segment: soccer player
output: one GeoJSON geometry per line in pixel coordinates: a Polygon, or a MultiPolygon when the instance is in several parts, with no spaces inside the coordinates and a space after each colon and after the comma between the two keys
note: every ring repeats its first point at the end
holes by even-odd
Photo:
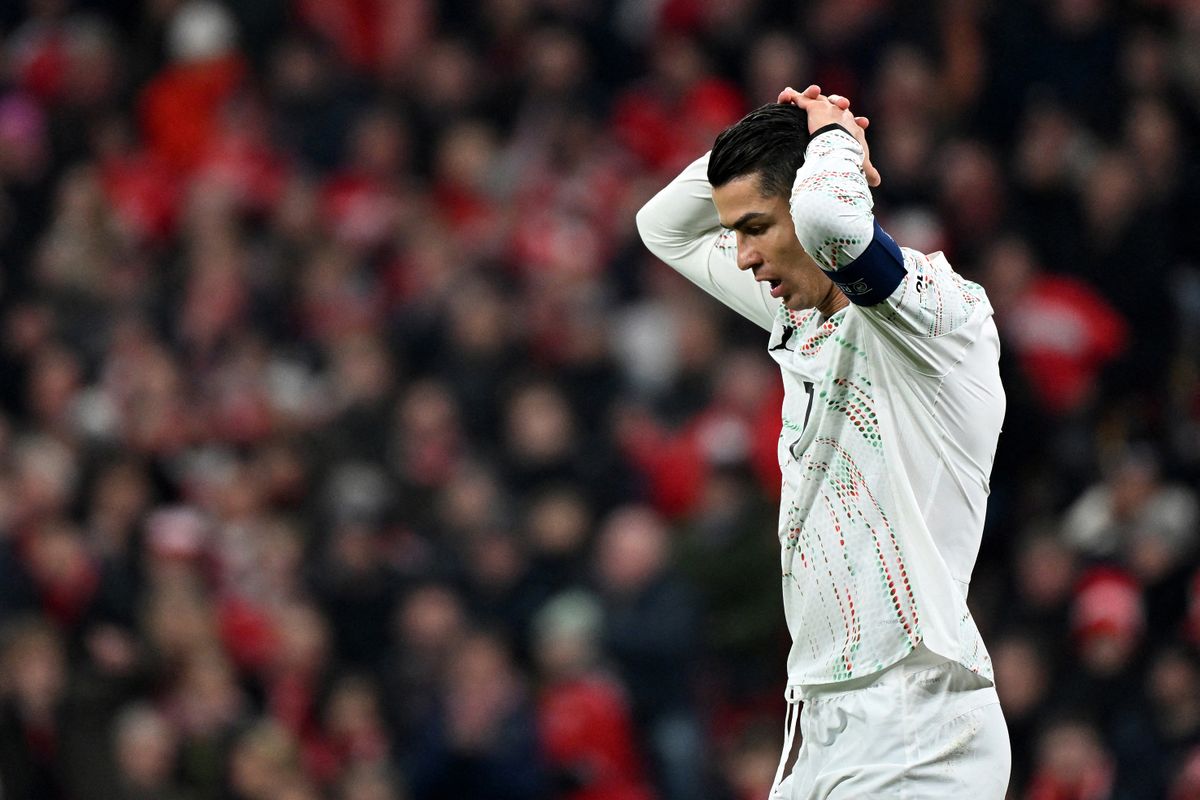
{"type": "Polygon", "coordinates": [[[997,364],[1000,343],[983,288],[957,275],[943,256],[899,247],[874,219],[870,186],[880,183],[864,139],[867,119],[851,115],[848,100],[811,86],[802,92],[786,89],[775,103],[756,110],[718,136],[711,152],[691,164],[637,214],[638,229],[648,249],[693,282],[769,332],[768,354],[781,368],[785,389],[778,454],[784,482],[779,522],[783,599],[791,637],[784,750],[772,798],[1003,798],[1012,757],[986,651],[965,600],[980,542],[992,463],[1005,405],[997,364]],[[793,767],[785,777],[798,719],[802,742],[793,767]]]}

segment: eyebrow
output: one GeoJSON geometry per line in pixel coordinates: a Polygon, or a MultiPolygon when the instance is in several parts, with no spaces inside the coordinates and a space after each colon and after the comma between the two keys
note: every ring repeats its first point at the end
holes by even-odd
{"type": "Polygon", "coordinates": [[[744,214],[740,217],[732,225],[723,225],[726,229],[733,230],[739,230],[757,217],[765,217],[769,215],[766,212],[752,211],[744,214]]]}

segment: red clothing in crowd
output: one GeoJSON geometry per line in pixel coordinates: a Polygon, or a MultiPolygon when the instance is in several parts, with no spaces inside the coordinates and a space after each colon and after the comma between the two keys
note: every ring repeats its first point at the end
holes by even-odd
{"type": "Polygon", "coordinates": [[[677,98],[670,98],[645,86],[631,89],[618,98],[613,115],[613,123],[617,139],[645,164],[654,170],[669,171],[682,166],[709,147],[716,134],[737,120],[745,112],[745,101],[734,84],[715,78],[704,78],[692,85],[677,98]]]}
{"type": "Polygon", "coordinates": [[[100,162],[101,182],[106,198],[122,228],[138,242],[163,242],[173,235],[182,194],[180,186],[167,166],[143,151],[109,155],[100,162]]]}
{"type": "Polygon", "coordinates": [[[679,431],[666,431],[648,418],[627,430],[623,444],[626,455],[648,479],[651,499],[657,510],[670,517],[686,516],[699,502],[714,462],[719,460],[724,439],[746,437],[746,451],[743,455],[764,489],[772,496],[778,496],[780,489],[780,475],[777,458],[779,410],[782,404],[782,387],[776,384],[752,415],[715,405],[697,414],[679,431]]]}
{"type": "Polygon", "coordinates": [[[652,800],[654,795],[645,779],[637,752],[628,703],[618,686],[602,677],[593,675],[552,685],[545,690],[539,702],[538,719],[543,749],[552,768],[578,778],[580,786],[561,795],[566,800],[652,800]]]}
{"type": "Polygon", "coordinates": [[[1112,780],[1111,769],[1096,769],[1087,772],[1074,781],[1067,781],[1047,772],[1036,773],[1031,780],[1026,795],[1026,800],[1107,800],[1111,795],[1112,780]]]}
{"type": "Polygon", "coordinates": [[[53,530],[38,530],[20,538],[20,551],[35,588],[43,614],[62,629],[69,630],[81,621],[97,594],[100,584],[99,570],[76,536],[63,531],[53,530]]]}
{"type": "Polygon", "coordinates": [[[208,155],[216,139],[222,110],[242,83],[247,68],[244,59],[234,55],[201,61],[169,65],[147,85],[139,99],[139,115],[146,143],[151,154],[175,171],[186,174],[192,172],[208,155]]]}
{"type": "Polygon", "coordinates": [[[1128,335],[1125,321],[1107,301],[1085,283],[1074,278],[1055,275],[1040,275],[1033,279],[1005,322],[1005,335],[1014,346],[1024,370],[1045,408],[1053,413],[1068,413],[1077,409],[1087,400],[1101,368],[1124,349],[1128,335]]]}
{"type": "Polygon", "coordinates": [[[408,62],[427,40],[434,21],[432,6],[427,0],[408,0],[401,2],[386,0],[297,0],[296,13],[306,26],[318,32],[332,44],[344,60],[357,69],[386,76],[388,72],[408,62]]]}

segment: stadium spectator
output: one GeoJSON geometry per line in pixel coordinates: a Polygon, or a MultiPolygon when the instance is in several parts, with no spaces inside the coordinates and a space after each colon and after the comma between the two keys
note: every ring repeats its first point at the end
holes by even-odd
{"type": "Polygon", "coordinates": [[[602,669],[600,662],[601,609],[595,597],[576,591],[559,595],[547,601],[533,621],[535,659],[539,672],[538,721],[542,745],[559,795],[568,800],[650,800],[655,796],[643,774],[644,767],[636,744],[631,709],[621,685],[602,669]]]}
{"type": "Polygon", "coordinates": [[[597,587],[604,612],[604,643],[630,692],[634,716],[644,736],[665,797],[669,800],[704,797],[703,746],[695,704],[691,672],[698,634],[698,622],[691,588],[669,563],[670,544],[664,522],[651,510],[641,506],[616,509],[602,524],[597,545],[597,587]]]}
{"type": "Polygon", "coordinates": [[[538,797],[546,791],[543,757],[539,753],[531,698],[503,640],[496,635],[477,631],[468,633],[454,649],[437,691],[437,709],[427,721],[411,753],[410,771],[413,800],[439,800],[485,794],[500,799],[538,797]]]}
{"type": "Polygon", "coordinates": [[[118,788],[116,796],[124,800],[150,800],[157,797],[166,800],[182,800],[186,796],[174,779],[177,752],[176,731],[163,717],[151,708],[143,706],[131,706],[123,711],[114,723],[115,757],[118,773],[118,788]]]}
{"type": "Polygon", "coordinates": [[[644,771],[623,784],[649,796],[726,799],[761,796],[779,752],[775,704],[783,630],[770,572],[780,385],[748,354],[755,332],[713,313],[639,245],[633,213],[720,129],[788,84],[816,79],[872,116],[873,157],[888,169],[874,209],[884,224],[983,283],[997,307],[1008,405],[972,596],[974,616],[990,638],[1018,763],[1013,796],[1200,796],[1193,702],[1200,610],[1195,488],[1200,472],[1200,189],[1200,17],[1192,3],[1068,0],[1040,3],[774,3],[301,0],[42,0],[0,3],[0,650],[0,792],[6,798],[224,800],[231,797],[424,800],[438,780],[411,767],[439,747],[478,778],[493,772],[437,730],[516,731],[510,742],[486,741],[498,763],[518,765],[515,797],[565,797],[542,771],[592,752],[586,738],[557,762],[534,701],[569,686],[539,665],[537,620],[554,596],[591,590],[606,613],[588,665],[602,664],[607,720],[626,698],[633,749],[612,760],[644,771]],[[484,665],[512,679],[487,698],[492,714],[464,721],[444,705],[484,665]],[[1078,580],[1098,565],[1122,576],[1097,595],[1078,580]],[[1103,720],[1061,724],[1082,706],[1103,720]],[[470,634],[487,623],[500,640],[470,634]]]}

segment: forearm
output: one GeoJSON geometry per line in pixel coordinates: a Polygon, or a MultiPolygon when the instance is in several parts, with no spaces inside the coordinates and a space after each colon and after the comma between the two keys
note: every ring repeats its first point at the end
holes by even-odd
{"type": "Polygon", "coordinates": [[[735,240],[720,224],[707,175],[709,155],[705,154],[687,167],[638,212],[636,219],[640,237],[651,252],[686,278],[731,308],[765,329],[770,329],[778,305],[763,285],[757,284],[752,274],[737,269],[735,240]]]}
{"type": "Polygon", "coordinates": [[[880,228],[873,215],[873,199],[863,170],[864,152],[858,140],[839,126],[817,132],[809,144],[804,165],[798,171],[793,190],[791,209],[798,239],[805,250],[829,276],[850,301],[860,306],[876,306],[891,296],[906,275],[903,253],[889,235],[880,228]]]}
{"type": "Polygon", "coordinates": [[[712,189],[707,179],[709,154],[707,153],[688,166],[641,209],[636,216],[638,231],[647,248],[657,256],[673,266],[693,252],[700,243],[719,231],[720,226],[716,210],[712,200],[712,189]]]}
{"type": "Polygon", "coordinates": [[[834,128],[816,135],[808,145],[804,163],[797,173],[791,200],[791,211],[798,239],[808,254],[826,271],[834,271],[849,264],[863,254],[872,240],[874,223],[873,200],[862,170],[863,150],[855,138],[841,128],[834,128]]]}

